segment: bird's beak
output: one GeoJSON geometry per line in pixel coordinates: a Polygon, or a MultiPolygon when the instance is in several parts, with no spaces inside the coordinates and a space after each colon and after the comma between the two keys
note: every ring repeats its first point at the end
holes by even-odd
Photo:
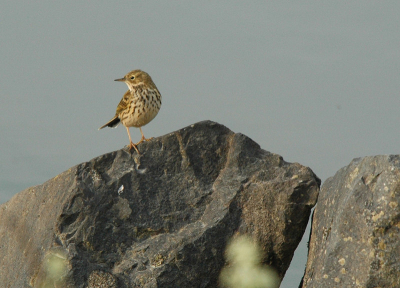
{"type": "Polygon", "coordinates": [[[125,77],[117,79],[113,80],[115,81],[119,81],[124,82],[125,81],[125,77]]]}

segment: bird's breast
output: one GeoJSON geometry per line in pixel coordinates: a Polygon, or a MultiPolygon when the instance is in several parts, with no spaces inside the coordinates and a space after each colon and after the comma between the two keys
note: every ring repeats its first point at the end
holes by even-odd
{"type": "Polygon", "coordinates": [[[127,127],[140,127],[145,125],[155,118],[159,111],[161,106],[161,97],[160,93],[156,90],[150,89],[139,89],[132,93],[133,98],[128,100],[130,100],[127,106],[124,110],[120,112],[119,117],[123,125],[127,127]]]}

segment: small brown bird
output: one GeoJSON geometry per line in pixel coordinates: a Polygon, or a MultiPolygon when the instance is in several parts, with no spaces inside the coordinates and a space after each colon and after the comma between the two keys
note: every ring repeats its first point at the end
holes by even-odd
{"type": "Polygon", "coordinates": [[[129,89],[123,97],[117,107],[115,116],[111,120],[101,127],[100,126],[99,130],[105,127],[117,127],[120,122],[126,127],[130,143],[129,146],[129,151],[133,148],[140,154],[137,146],[144,141],[148,141],[153,138],[146,139],[143,133],[141,127],[147,124],[152,120],[153,120],[160,110],[162,98],[160,93],[151,78],[150,75],[143,71],[139,70],[133,70],[120,79],[116,79],[115,81],[125,82],[129,89]],[[139,127],[142,137],[138,143],[134,144],[131,139],[129,127],[139,127]]]}

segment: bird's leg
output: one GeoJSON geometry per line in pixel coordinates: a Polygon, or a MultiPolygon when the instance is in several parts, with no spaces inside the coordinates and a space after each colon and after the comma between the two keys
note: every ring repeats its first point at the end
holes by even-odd
{"type": "Polygon", "coordinates": [[[142,136],[141,139],[138,143],[134,144],[137,145],[143,142],[144,141],[151,141],[149,140],[153,139],[153,137],[149,138],[145,138],[145,137],[142,131],[141,126],[140,128],[139,126],[140,130],[142,136]]]}
{"type": "Polygon", "coordinates": [[[129,129],[130,128],[126,127],[130,143],[128,147],[130,151],[133,147],[136,150],[139,155],[140,155],[140,153],[137,147],[137,144],[139,144],[139,143],[135,144],[132,142],[130,134],[129,129]]]}

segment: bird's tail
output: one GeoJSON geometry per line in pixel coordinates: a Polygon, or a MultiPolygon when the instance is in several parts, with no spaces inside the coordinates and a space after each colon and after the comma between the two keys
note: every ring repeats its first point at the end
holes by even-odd
{"type": "Polygon", "coordinates": [[[116,127],[119,125],[120,121],[119,117],[117,115],[115,116],[108,122],[104,125],[99,128],[99,130],[104,128],[107,127],[115,128],[116,127]]]}

